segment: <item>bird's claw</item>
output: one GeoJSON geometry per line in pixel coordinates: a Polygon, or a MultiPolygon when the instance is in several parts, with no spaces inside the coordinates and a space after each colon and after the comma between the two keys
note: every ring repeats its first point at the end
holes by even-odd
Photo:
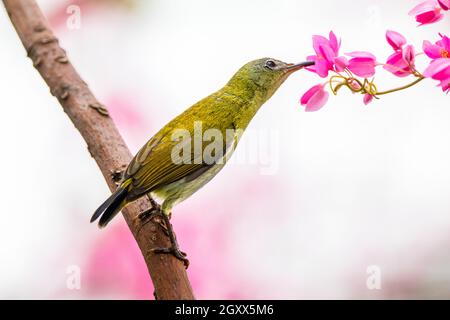
{"type": "Polygon", "coordinates": [[[156,214],[156,211],[153,210],[153,207],[152,209],[146,210],[138,214],[137,219],[143,222],[149,219],[152,215],[156,214]]]}
{"type": "MultiPolygon", "coordinates": [[[[162,218],[163,213],[157,209],[153,208],[150,209],[142,212],[138,214],[135,220],[139,221],[138,225],[139,225],[138,233],[140,233],[141,229],[149,222],[154,218],[156,218],[160,215],[162,218]]],[[[159,218],[154,220],[154,221],[160,225],[163,231],[166,236],[169,236],[169,231],[166,225],[165,226],[165,221],[160,218],[159,218]]]]}
{"type": "Polygon", "coordinates": [[[185,257],[187,257],[187,254],[179,249],[178,247],[172,246],[171,247],[163,248],[156,248],[152,249],[152,252],[156,254],[171,254],[176,258],[181,261],[182,261],[186,269],[189,267],[189,260],[185,257]]]}

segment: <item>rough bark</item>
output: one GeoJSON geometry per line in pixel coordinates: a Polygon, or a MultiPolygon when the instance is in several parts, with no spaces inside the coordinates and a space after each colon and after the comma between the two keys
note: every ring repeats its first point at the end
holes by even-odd
{"type": "MultiPolygon", "coordinates": [[[[34,66],[39,72],[49,87],[51,94],[55,96],[65,111],[86,142],[90,153],[97,163],[111,190],[116,188],[114,178],[118,172],[122,171],[130,161],[132,156],[106,109],[94,96],[68,59],[65,51],[61,48],[46,19],[34,0],[3,0],[4,5],[13,24],[34,66]]],[[[169,241],[159,224],[154,221],[146,224],[140,230],[140,224],[135,219],[139,213],[151,207],[149,199],[141,199],[126,207],[122,212],[125,219],[140,248],[148,268],[155,290],[155,294],[158,299],[195,299],[183,263],[170,255],[157,254],[151,253],[153,248],[169,246],[169,241]]],[[[85,216],[88,224],[89,217],[85,216]]]]}

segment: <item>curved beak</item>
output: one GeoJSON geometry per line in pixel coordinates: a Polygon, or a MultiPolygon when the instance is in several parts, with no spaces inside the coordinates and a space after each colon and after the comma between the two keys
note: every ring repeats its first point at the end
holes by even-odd
{"type": "Polygon", "coordinates": [[[295,64],[288,64],[285,68],[286,71],[289,72],[294,72],[303,68],[306,67],[314,65],[316,63],[313,61],[306,61],[304,62],[303,62],[295,64]]]}

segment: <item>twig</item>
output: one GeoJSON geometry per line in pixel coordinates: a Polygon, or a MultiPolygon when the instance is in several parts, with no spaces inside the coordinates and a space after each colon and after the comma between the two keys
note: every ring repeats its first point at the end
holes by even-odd
{"type": "MultiPolygon", "coordinates": [[[[45,17],[34,0],[3,0],[4,5],[15,28],[34,66],[39,72],[49,87],[51,92],[58,100],[67,114],[86,142],[91,156],[95,159],[111,190],[116,188],[114,177],[118,171],[122,171],[131,159],[131,154],[109,115],[106,107],[99,103],[68,59],[65,52],[59,45],[45,17]]],[[[121,211],[140,248],[148,268],[155,290],[155,295],[160,299],[195,299],[183,263],[170,255],[154,255],[151,250],[158,247],[167,247],[169,243],[167,238],[159,224],[153,221],[146,223],[138,233],[139,223],[134,218],[141,212],[150,208],[150,202],[146,199],[140,199],[121,211]]],[[[86,219],[87,224],[89,216],[87,212],[86,219]]]]}

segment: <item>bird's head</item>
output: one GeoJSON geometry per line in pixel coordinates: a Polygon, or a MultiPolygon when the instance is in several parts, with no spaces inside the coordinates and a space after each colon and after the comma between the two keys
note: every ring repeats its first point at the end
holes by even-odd
{"type": "Polygon", "coordinates": [[[296,64],[286,63],[276,59],[270,58],[263,58],[249,62],[239,69],[237,73],[234,75],[229,84],[239,87],[243,90],[254,90],[261,94],[264,100],[269,99],[273,94],[288,77],[290,75],[296,71],[308,66],[314,65],[314,61],[308,61],[296,64]]]}

